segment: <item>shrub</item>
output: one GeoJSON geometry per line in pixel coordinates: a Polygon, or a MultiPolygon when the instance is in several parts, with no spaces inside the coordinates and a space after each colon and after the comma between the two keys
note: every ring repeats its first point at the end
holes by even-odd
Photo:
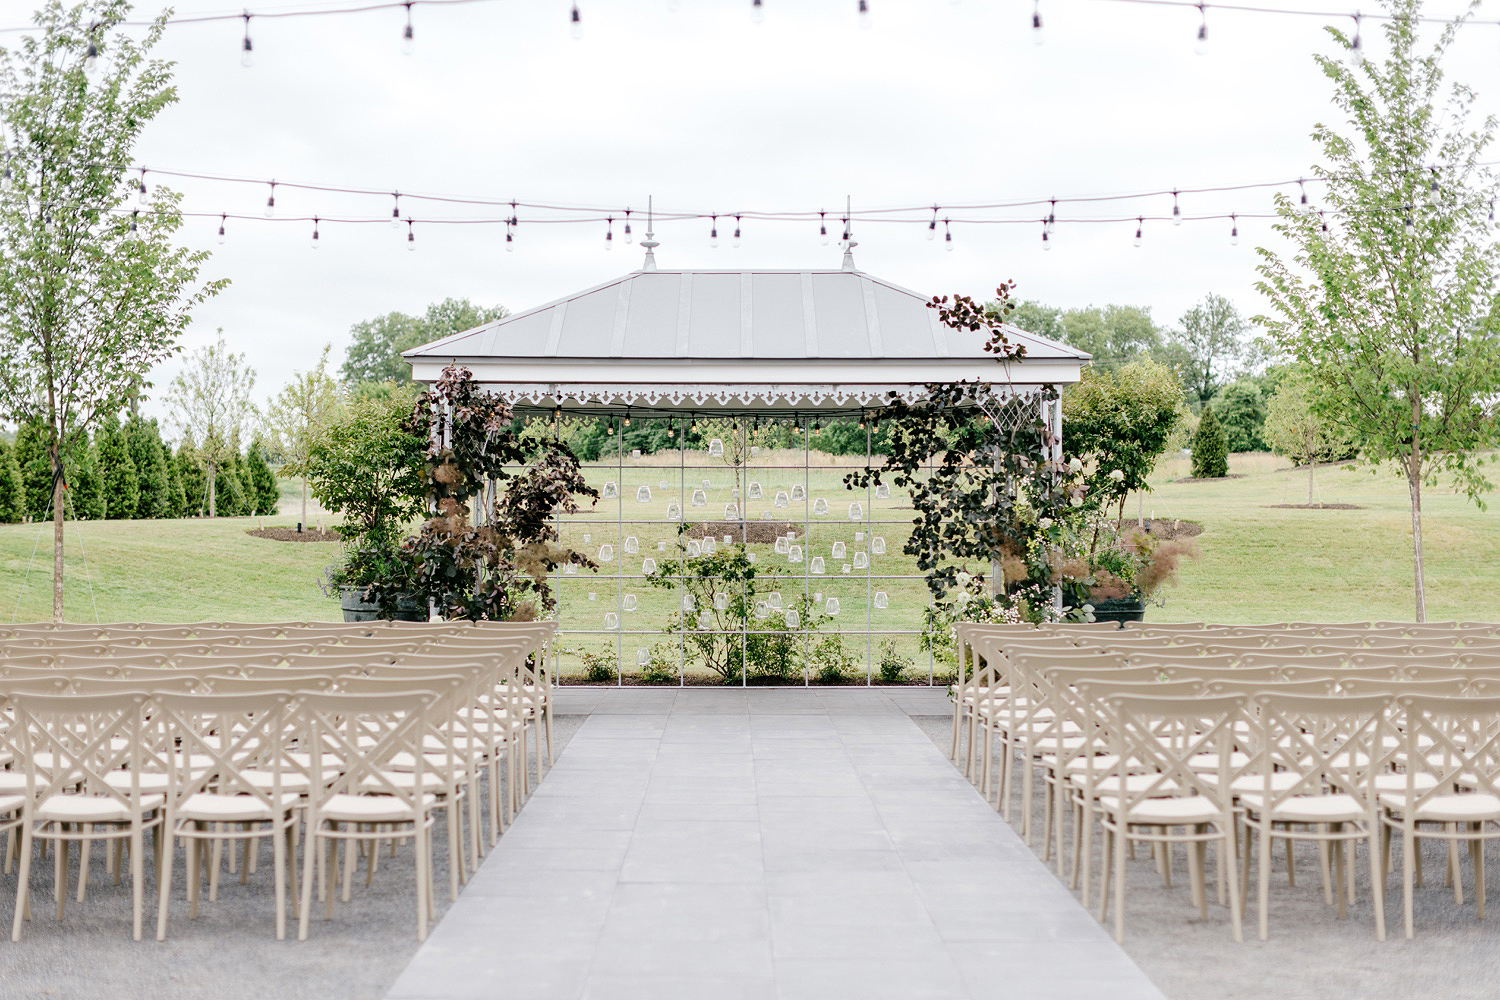
{"type": "Polygon", "coordinates": [[[147,421],[137,416],[131,416],[122,430],[125,446],[137,475],[137,501],[133,515],[119,515],[141,518],[162,518],[171,516],[171,504],[170,485],[166,465],[161,456],[161,440],[156,420],[147,421]]]}
{"type": "Polygon", "coordinates": [[[215,484],[215,515],[224,517],[231,516],[240,516],[246,512],[246,493],[236,468],[227,462],[218,471],[215,484]]]}
{"type": "Polygon", "coordinates": [[[122,427],[111,417],[102,422],[95,436],[102,482],[106,516],[113,519],[127,519],[135,516],[139,502],[139,482],[136,467],[130,457],[122,427]]]}
{"type": "Polygon", "coordinates": [[[914,658],[901,654],[894,639],[885,639],[880,646],[879,675],[882,683],[892,685],[905,683],[908,671],[914,666],[914,658]]]}
{"type": "Polygon", "coordinates": [[[1165,366],[1149,359],[1132,362],[1112,371],[1088,367],[1081,380],[1063,395],[1065,438],[1079,457],[1093,460],[1094,469],[1089,478],[1089,489],[1102,492],[1105,505],[1122,504],[1130,492],[1150,489],[1148,478],[1165,450],[1184,412],[1184,393],[1177,375],[1165,366]],[[1117,470],[1123,475],[1113,479],[1110,474],[1117,470]]]}
{"type": "Polygon", "coordinates": [[[844,645],[841,634],[835,632],[823,635],[811,646],[810,659],[814,678],[821,684],[843,684],[853,680],[858,666],[858,660],[844,645]]]}
{"type": "Polygon", "coordinates": [[[15,444],[14,455],[21,475],[23,503],[23,514],[33,520],[41,520],[47,518],[51,509],[53,477],[43,437],[44,428],[31,422],[18,427],[15,444]]]}
{"type": "Polygon", "coordinates": [[[266,516],[275,514],[279,505],[280,495],[279,486],[264,457],[259,442],[250,448],[245,463],[245,474],[248,481],[246,485],[249,503],[251,508],[247,513],[266,516]]]}
{"type": "Polygon", "coordinates": [[[167,473],[169,509],[168,517],[179,518],[187,516],[189,509],[179,465],[167,444],[163,440],[160,444],[160,450],[167,473]]]}
{"type": "Polygon", "coordinates": [[[15,523],[22,520],[24,513],[23,489],[20,469],[17,463],[14,451],[8,443],[0,440],[0,523],[15,523]]]}
{"type": "Polygon", "coordinates": [[[1265,391],[1257,379],[1244,378],[1221,388],[1215,396],[1216,408],[1215,417],[1224,429],[1228,452],[1267,451],[1264,427],[1267,415],[1267,399],[1265,391]]]}
{"type": "Polygon", "coordinates": [[[584,666],[583,679],[590,683],[606,683],[615,681],[619,674],[618,658],[616,653],[612,651],[595,652],[579,648],[576,652],[584,666]]]}
{"type": "Polygon", "coordinates": [[[1192,444],[1191,473],[1194,478],[1220,478],[1228,475],[1227,440],[1222,427],[1215,416],[1211,405],[1205,405],[1192,444]]]}
{"type": "Polygon", "coordinates": [[[191,439],[186,437],[180,443],[174,459],[184,496],[183,516],[192,517],[202,516],[207,511],[207,493],[208,489],[206,470],[191,439]]]}
{"type": "Polygon", "coordinates": [[[662,644],[655,644],[651,649],[649,657],[642,669],[642,680],[647,684],[672,684],[678,681],[679,675],[676,655],[662,644]]]}
{"type": "Polygon", "coordinates": [[[104,518],[106,510],[96,448],[91,445],[84,447],[85,438],[74,449],[70,459],[68,473],[72,514],[80,519],[97,520],[104,518]]]}

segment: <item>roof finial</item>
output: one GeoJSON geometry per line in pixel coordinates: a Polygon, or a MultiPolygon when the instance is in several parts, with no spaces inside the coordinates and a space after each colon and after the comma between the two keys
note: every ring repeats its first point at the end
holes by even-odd
{"type": "Polygon", "coordinates": [[[643,271],[657,271],[653,249],[660,245],[654,238],[653,226],[654,218],[653,204],[654,196],[648,196],[648,228],[646,234],[646,239],[642,241],[641,246],[645,248],[646,253],[642,268],[643,271]]]}
{"type": "Polygon", "coordinates": [[[853,248],[859,244],[852,238],[852,196],[846,196],[846,213],[844,219],[843,241],[845,248],[842,263],[842,270],[852,272],[857,270],[852,253],[853,248]]]}

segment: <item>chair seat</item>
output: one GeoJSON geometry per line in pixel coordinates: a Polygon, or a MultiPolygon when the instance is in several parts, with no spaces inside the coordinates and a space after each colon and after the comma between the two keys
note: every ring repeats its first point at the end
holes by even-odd
{"type": "MultiPolygon", "coordinates": [[[[1230,782],[1230,789],[1237,793],[1252,793],[1257,791],[1264,792],[1266,783],[1264,776],[1256,774],[1238,776],[1230,782]]],[[[1296,773],[1283,771],[1270,774],[1270,786],[1272,791],[1286,791],[1296,786],[1303,776],[1296,773]]],[[[1215,773],[1204,773],[1200,776],[1204,782],[1211,785],[1219,785],[1219,775],[1215,773]]]]}
{"type": "MultiPolygon", "coordinates": [[[[1273,805],[1269,817],[1277,821],[1315,823],[1354,822],[1367,817],[1368,813],[1358,800],[1344,792],[1324,795],[1293,796],[1273,805]]],[[[1265,799],[1261,793],[1245,793],[1240,796],[1240,801],[1251,811],[1258,813],[1263,811],[1265,799]]]]}
{"type": "MultiPolygon", "coordinates": [[[[213,793],[197,793],[187,797],[176,810],[176,816],[180,819],[210,822],[248,822],[275,818],[271,806],[256,796],[246,795],[229,795],[213,793]]],[[[301,796],[295,792],[284,792],[281,796],[282,813],[300,803],[301,796]]]]}
{"type": "MultiPolygon", "coordinates": [[[[1220,754],[1215,753],[1199,753],[1190,757],[1188,761],[1189,768],[1196,773],[1208,775],[1215,775],[1220,770],[1221,762],[1220,754]]],[[[1228,756],[1228,766],[1234,770],[1241,770],[1249,765],[1250,759],[1248,755],[1239,751],[1233,751],[1228,756]]]]}
{"type": "MultiPolygon", "coordinates": [[[[47,796],[36,808],[35,815],[38,820],[60,822],[125,822],[130,820],[132,812],[130,806],[111,797],[64,794],[47,796]]],[[[143,795],[139,801],[139,807],[144,812],[160,808],[164,801],[164,796],[160,794],[143,795]]]]}
{"type": "MultiPolygon", "coordinates": [[[[1401,793],[1406,789],[1409,775],[1402,773],[1389,773],[1375,776],[1372,780],[1372,786],[1379,792],[1392,792],[1401,793]]],[[[1435,776],[1424,772],[1418,772],[1410,777],[1415,790],[1423,791],[1433,788],[1438,784],[1435,776]]]]}
{"type": "MultiPolygon", "coordinates": [[[[135,772],[134,784],[141,791],[147,793],[164,792],[171,786],[170,776],[165,773],[154,771],[135,772]]],[[[112,789],[128,795],[131,791],[133,782],[131,773],[124,771],[110,771],[104,777],[105,784],[112,789]]]]}
{"type": "MultiPolygon", "coordinates": [[[[403,790],[411,789],[417,785],[414,773],[401,770],[383,770],[380,775],[384,782],[372,775],[366,777],[361,783],[361,787],[377,790],[388,786],[403,790]]],[[[444,791],[449,782],[445,776],[434,771],[428,770],[421,775],[421,788],[438,792],[444,791]]],[[[466,774],[459,772],[452,775],[455,782],[462,783],[467,778],[466,774]]]]}
{"type": "MultiPolygon", "coordinates": [[[[1124,789],[1131,792],[1154,790],[1156,794],[1164,797],[1176,795],[1178,788],[1175,782],[1161,780],[1161,775],[1154,774],[1134,774],[1125,776],[1123,783],[1124,789]]],[[[1106,794],[1117,792],[1121,789],[1122,783],[1118,775],[1105,775],[1095,781],[1095,790],[1106,794]]],[[[1069,776],[1076,786],[1083,787],[1087,785],[1087,776],[1083,774],[1073,774],[1069,776]]]]}
{"type": "Polygon", "coordinates": [[[0,814],[9,814],[21,808],[27,799],[24,795],[5,794],[0,796],[0,814]]]}
{"type": "MultiPolygon", "coordinates": [[[[1184,796],[1180,797],[1148,799],[1137,803],[1129,809],[1124,818],[1128,823],[1154,825],[1183,825],[1215,822],[1223,816],[1217,804],[1205,796],[1184,796]]],[[[1120,810],[1120,800],[1111,796],[1099,798],[1099,805],[1106,812],[1117,815],[1120,810]]]]}
{"type": "MultiPolygon", "coordinates": [[[[1435,796],[1419,804],[1414,813],[1414,819],[1418,821],[1449,822],[1475,822],[1488,819],[1500,820],[1500,797],[1487,793],[1470,794],[1447,794],[1435,796]]],[[[1379,805],[1397,814],[1404,814],[1410,803],[1404,793],[1386,792],[1379,795],[1379,805]]]]}
{"type": "Polygon", "coordinates": [[[424,795],[419,809],[415,809],[404,800],[392,796],[336,794],[330,797],[319,811],[319,818],[333,821],[366,823],[387,822],[413,822],[436,804],[436,796],[430,794],[424,795]]]}
{"type": "MultiPolygon", "coordinates": [[[[274,786],[275,780],[274,771],[254,769],[247,769],[237,772],[239,776],[247,784],[256,789],[269,790],[274,786]]],[[[281,788],[285,791],[305,794],[311,786],[311,778],[297,771],[283,771],[280,777],[281,788]]]]}

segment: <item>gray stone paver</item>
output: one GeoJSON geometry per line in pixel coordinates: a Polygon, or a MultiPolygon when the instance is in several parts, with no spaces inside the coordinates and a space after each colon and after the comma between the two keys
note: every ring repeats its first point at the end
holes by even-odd
{"type": "Polygon", "coordinates": [[[512,997],[528,1000],[672,1000],[677,997],[759,1000],[969,1000],[1016,997],[1028,1000],[1160,1000],[1161,994],[907,717],[947,711],[942,691],[657,691],[595,690],[560,693],[560,710],[590,715],[497,848],[388,994],[389,1000],[447,1000],[512,997]]]}

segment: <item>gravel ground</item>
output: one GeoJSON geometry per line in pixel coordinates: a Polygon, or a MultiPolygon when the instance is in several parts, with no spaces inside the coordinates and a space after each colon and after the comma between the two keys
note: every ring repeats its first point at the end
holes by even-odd
{"type": "MultiPolygon", "coordinates": [[[[148,858],[145,941],[131,941],[131,889],[128,881],[112,886],[97,844],[93,851],[87,899],[80,904],[71,895],[61,924],[53,918],[53,860],[34,860],[32,868],[32,913],[20,943],[0,942],[0,998],[88,998],[92,1000],[198,1000],[209,997],[219,1000],[379,1000],[416,952],[414,874],[409,841],[394,858],[382,855],[372,887],[363,885],[364,868],[357,872],[350,904],[336,903],[333,920],[324,922],[316,902],[307,942],[295,941],[295,923],[289,915],[288,940],[275,941],[269,843],[264,840],[258,870],[243,886],[235,875],[222,875],[218,901],[208,904],[205,889],[198,919],[189,920],[184,892],[183,851],[178,850],[167,942],[155,941],[155,881],[148,858]]],[[[446,828],[439,817],[434,835],[437,920],[449,906],[446,828]]],[[[584,717],[558,715],[553,730],[560,750],[580,727],[584,717]]],[[[69,887],[76,888],[76,847],[69,887]]],[[[13,909],[3,909],[7,934],[13,909]]],[[[7,891],[13,893],[15,874],[6,877],[7,891]]]]}
{"type": "MultiPolygon", "coordinates": [[[[1466,905],[1456,906],[1451,888],[1442,886],[1446,849],[1429,840],[1422,850],[1427,887],[1416,890],[1415,939],[1405,940],[1401,925],[1400,880],[1400,836],[1393,847],[1393,871],[1386,888],[1387,941],[1376,941],[1365,853],[1358,853],[1358,900],[1344,920],[1324,904],[1315,846],[1304,845],[1297,850],[1297,887],[1288,887],[1281,845],[1277,845],[1270,892],[1270,940],[1258,941],[1254,897],[1257,875],[1252,865],[1245,944],[1234,942],[1227,908],[1210,903],[1208,919],[1200,919],[1189,895],[1185,850],[1175,850],[1172,888],[1166,888],[1144,851],[1128,865],[1125,950],[1172,1000],[1429,1000],[1491,1000],[1500,994],[1500,914],[1477,920],[1473,903],[1473,874],[1465,853],[1462,866],[1466,905]]],[[[913,719],[946,754],[951,744],[951,716],[921,716],[913,719]]],[[[1500,844],[1490,843],[1485,865],[1492,872],[1500,861],[1500,844]]],[[[1491,876],[1489,907],[1496,907],[1499,888],[1491,876]]],[[[1037,809],[1032,823],[1040,841],[1041,811],[1037,809]]],[[[1212,894],[1214,857],[1210,853],[1208,875],[1212,894]]]]}

